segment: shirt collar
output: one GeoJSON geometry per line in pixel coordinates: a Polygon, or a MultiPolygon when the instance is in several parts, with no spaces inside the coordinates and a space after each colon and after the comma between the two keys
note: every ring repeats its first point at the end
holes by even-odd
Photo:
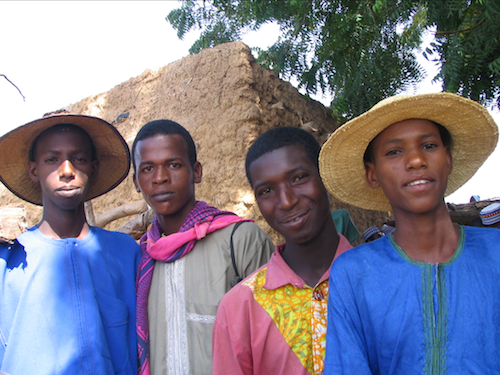
{"type": "MultiPolygon", "coordinates": [[[[290,268],[281,255],[285,248],[286,243],[277,246],[268,263],[266,274],[266,280],[264,288],[268,290],[274,290],[286,285],[289,284],[301,289],[305,288],[307,284],[290,268]]],[[[348,240],[343,235],[339,234],[339,242],[333,262],[341,254],[352,247],[348,240]]],[[[318,285],[329,278],[330,270],[330,266],[323,276],[319,280],[318,285]]]]}

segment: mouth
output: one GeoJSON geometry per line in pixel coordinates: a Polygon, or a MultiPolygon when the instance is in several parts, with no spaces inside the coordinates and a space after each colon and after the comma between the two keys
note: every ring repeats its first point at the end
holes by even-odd
{"type": "Polygon", "coordinates": [[[294,228],[295,228],[301,225],[306,219],[309,211],[301,211],[301,212],[286,216],[284,218],[280,219],[280,224],[287,227],[294,228]]]}
{"type": "Polygon", "coordinates": [[[59,195],[66,197],[72,197],[78,195],[82,192],[82,187],[70,186],[68,187],[62,187],[56,190],[57,191],[59,195]]]}
{"type": "Polygon", "coordinates": [[[420,180],[413,181],[409,183],[404,185],[404,186],[409,187],[414,186],[427,184],[432,182],[432,180],[426,179],[418,179],[420,180]]]}
{"type": "Polygon", "coordinates": [[[152,199],[156,201],[161,202],[166,201],[170,199],[174,196],[174,193],[172,192],[162,192],[160,193],[156,193],[151,196],[152,199]]]}

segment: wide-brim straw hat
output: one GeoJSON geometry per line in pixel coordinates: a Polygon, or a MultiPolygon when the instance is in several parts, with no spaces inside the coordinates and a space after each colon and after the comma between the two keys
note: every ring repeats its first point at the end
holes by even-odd
{"type": "Polygon", "coordinates": [[[347,122],[336,130],[322,147],[319,159],[320,172],[324,183],[329,192],[341,201],[367,210],[390,211],[392,207],[381,188],[373,189],[366,180],[363,156],[370,142],[386,128],[395,123],[409,119],[426,119],[441,124],[450,132],[453,142],[452,151],[453,169],[449,177],[445,196],[451,194],[469,180],[494,150],[498,139],[498,128],[488,111],[477,102],[452,93],[434,93],[411,96],[399,95],[384,99],[367,112],[347,122]]]}
{"type": "Polygon", "coordinates": [[[112,125],[101,119],[85,115],[71,114],[59,114],[41,118],[13,130],[0,138],[0,180],[13,194],[26,201],[38,205],[42,205],[42,195],[40,185],[32,181],[28,174],[29,155],[35,139],[45,130],[55,125],[62,124],[71,124],[79,127],[88,133],[94,145],[98,164],[98,169],[96,174],[90,182],[90,185],[84,200],[93,199],[111,190],[119,184],[128,174],[130,166],[130,154],[128,146],[124,139],[112,125]]]}

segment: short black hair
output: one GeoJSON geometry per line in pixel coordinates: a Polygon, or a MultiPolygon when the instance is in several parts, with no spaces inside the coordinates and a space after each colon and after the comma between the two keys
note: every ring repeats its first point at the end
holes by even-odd
{"type": "Polygon", "coordinates": [[[91,160],[93,161],[97,159],[96,153],[95,146],[91,138],[87,132],[82,128],[76,125],[70,124],[57,124],[46,129],[39,134],[34,140],[29,150],[29,161],[35,162],[36,150],[40,139],[47,134],[54,132],[58,132],[67,131],[67,130],[80,132],[82,134],[88,139],[91,147],[91,160]]]}
{"type": "MultiPolygon", "coordinates": [[[[427,120],[434,124],[438,129],[440,136],[444,146],[449,148],[451,153],[453,144],[453,140],[451,135],[449,131],[445,127],[438,123],[431,120],[427,120]]],[[[374,163],[373,145],[376,138],[377,140],[378,134],[369,144],[364,154],[363,159],[365,165],[368,163],[374,163]]]]}
{"type": "Polygon", "coordinates": [[[147,123],[140,129],[132,145],[132,165],[133,163],[134,173],[136,169],[135,158],[135,152],[137,144],[140,141],[162,135],[180,135],[184,139],[187,149],[189,161],[192,167],[193,167],[197,160],[196,148],[193,140],[189,132],[181,125],[171,120],[162,119],[160,120],[155,120],[147,123]]]}
{"type": "Polygon", "coordinates": [[[259,136],[248,150],[245,163],[246,175],[251,186],[253,186],[249,170],[252,163],[263,155],[286,146],[298,145],[302,147],[307,156],[315,166],[319,169],[318,158],[321,147],[319,143],[314,137],[313,135],[302,129],[295,127],[277,127],[266,132],[259,136]]]}

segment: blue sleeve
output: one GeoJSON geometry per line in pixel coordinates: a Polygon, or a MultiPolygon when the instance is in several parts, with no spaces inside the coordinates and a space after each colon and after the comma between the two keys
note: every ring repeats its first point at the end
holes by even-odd
{"type": "Polygon", "coordinates": [[[328,319],[325,366],[324,375],[331,375],[341,374],[346,375],[356,375],[373,374],[369,366],[368,351],[362,333],[361,318],[349,280],[348,274],[344,268],[340,267],[335,267],[335,262],[332,269],[329,283],[330,287],[328,303],[328,319]]]}

